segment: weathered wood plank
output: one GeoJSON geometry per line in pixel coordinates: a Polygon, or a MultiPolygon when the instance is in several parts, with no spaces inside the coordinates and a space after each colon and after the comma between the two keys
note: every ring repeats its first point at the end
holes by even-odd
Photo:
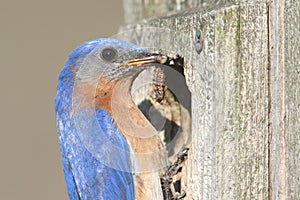
{"type": "Polygon", "coordinates": [[[125,23],[134,23],[140,20],[151,17],[165,16],[173,14],[179,11],[181,11],[204,7],[214,7],[228,3],[233,2],[238,2],[238,0],[128,0],[124,1],[125,23]]]}
{"type": "Polygon", "coordinates": [[[292,0],[282,0],[280,1],[275,1],[270,4],[270,72],[271,82],[270,86],[271,98],[271,103],[270,116],[271,120],[270,129],[272,138],[270,147],[271,151],[270,169],[271,195],[272,199],[300,199],[300,122],[300,69],[300,2],[292,0]]]}
{"type": "MultiPolygon", "coordinates": [[[[191,148],[185,171],[185,178],[183,186],[187,191],[187,199],[300,199],[300,75],[300,4],[298,0],[250,1],[242,1],[238,3],[219,2],[218,8],[201,9],[202,1],[190,1],[178,1],[179,2],[189,2],[193,6],[181,7],[182,12],[168,16],[148,19],[135,24],[123,26],[120,30],[122,36],[143,46],[169,53],[184,56],[187,63],[185,70],[188,85],[192,93],[192,141],[191,148]],[[199,55],[196,50],[195,39],[198,29],[202,33],[201,38],[203,49],[199,55]],[[185,9],[199,7],[189,12],[185,9]]],[[[142,15],[136,14],[127,17],[127,22],[133,22],[148,17],[167,15],[165,11],[155,4],[159,1],[141,1],[144,7],[132,0],[126,0],[129,6],[127,13],[134,9],[142,15]],[[153,13],[149,14],[143,9],[152,9],[153,13]]],[[[174,8],[176,3],[168,1],[160,1],[163,5],[167,2],[174,8]]]]}
{"type": "Polygon", "coordinates": [[[285,71],[285,75],[286,101],[286,116],[285,120],[286,128],[286,158],[285,162],[287,162],[286,168],[287,178],[287,199],[300,199],[300,4],[299,0],[285,0],[284,20],[285,18],[284,28],[285,32],[284,36],[285,46],[284,44],[285,54],[285,60],[284,65],[285,71]]]}

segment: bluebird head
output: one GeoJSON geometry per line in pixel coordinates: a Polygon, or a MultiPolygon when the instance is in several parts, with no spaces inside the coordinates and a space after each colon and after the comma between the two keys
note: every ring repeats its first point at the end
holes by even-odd
{"type": "Polygon", "coordinates": [[[129,42],[121,40],[109,38],[102,38],[98,39],[92,40],[81,45],[73,51],[70,55],[60,76],[63,77],[67,74],[72,74],[76,73],[77,80],[84,82],[90,82],[94,83],[101,77],[105,78],[107,81],[112,80],[117,80],[124,77],[131,76],[140,71],[144,67],[136,67],[142,65],[142,64],[154,62],[161,62],[163,61],[157,58],[161,55],[150,55],[147,49],[138,46],[129,42]]]}

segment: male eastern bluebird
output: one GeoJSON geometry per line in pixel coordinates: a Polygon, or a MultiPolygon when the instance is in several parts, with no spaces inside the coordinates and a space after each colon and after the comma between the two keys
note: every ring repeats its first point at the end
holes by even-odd
{"type": "Polygon", "coordinates": [[[166,166],[167,160],[166,151],[161,139],[156,133],[157,132],[133,101],[130,95],[130,89],[135,76],[152,63],[160,63],[159,54],[151,54],[145,49],[128,42],[116,39],[107,39],[103,38],[86,42],[74,50],[70,55],[59,76],[55,106],[61,155],[68,193],[71,200],[79,200],[148,199],[163,199],[163,195],[158,170],[166,166]]]}

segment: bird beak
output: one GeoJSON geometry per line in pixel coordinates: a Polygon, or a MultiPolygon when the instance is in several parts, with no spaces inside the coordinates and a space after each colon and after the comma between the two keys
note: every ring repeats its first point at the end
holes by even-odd
{"type": "Polygon", "coordinates": [[[124,66],[134,65],[138,66],[139,65],[153,63],[165,64],[166,63],[169,61],[169,57],[165,55],[157,54],[151,54],[150,56],[137,59],[135,59],[129,60],[121,64],[121,66],[126,67],[124,66]]]}

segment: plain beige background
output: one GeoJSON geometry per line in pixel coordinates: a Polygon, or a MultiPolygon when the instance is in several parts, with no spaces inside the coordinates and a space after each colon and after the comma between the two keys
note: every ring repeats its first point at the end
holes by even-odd
{"type": "Polygon", "coordinates": [[[0,142],[0,200],[68,200],[61,164],[56,129],[54,110],[53,106],[56,90],[57,77],[68,55],[76,46],[88,40],[99,37],[108,37],[116,33],[119,27],[123,22],[123,0],[89,0],[85,1],[81,0],[51,0],[46,1],[42,0],[10,1],[6,0],[0,2],[0,64],[1,70],[0,75],[1,101],[0,106],[1,120],[0,131],[1,135],[0,142]]]}

